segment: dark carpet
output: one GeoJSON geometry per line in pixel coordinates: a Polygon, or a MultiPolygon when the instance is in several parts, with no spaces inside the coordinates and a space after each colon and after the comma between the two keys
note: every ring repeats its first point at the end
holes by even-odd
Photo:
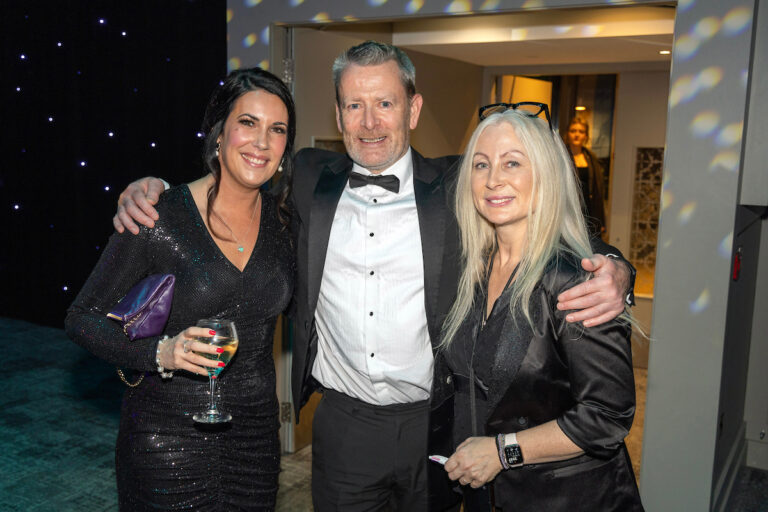
{"type": "MultiPolygon", "coordinates": [[[[3,512],[76,511],[116,511],[117,507],[114,467],[114,445],[118,427],[120,400],[124,387],[112,367],[94,357],[70,341],[61,329],[44,327],[23,321],[0,317],[0,340],[5,348],[6,370],[0,389],[0,508],[3,512]]],[[[310,510],[309,486],[310,452],[308,448],[294,455],[283,457],[277,511],[310,510]]],[[[768,512],[768,471],[741,467],[726,510],[730,512],[768,512]]]]}

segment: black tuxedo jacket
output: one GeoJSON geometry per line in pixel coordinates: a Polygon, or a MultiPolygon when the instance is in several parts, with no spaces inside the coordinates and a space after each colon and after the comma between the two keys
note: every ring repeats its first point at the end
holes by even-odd
{"type": "MultiPolygon", "coordinates": [[[[292,375],[292,391],[297,421],[299,411],[316,387],[311,371],[317,351],[317,338],[314,319],[325,262],[330,231],[338,202],[347,183],[353,164],[347,155],[315,149],[303,149],[296,156],[292,194],[293,226],[297,252],[297,277],[293,308],[294,314],[294,337],[292,375]]],[[[459,269],[459,240],[457,227],[450,203],[451,195],[449,191],[457,158],[453,156],[431,159],[425,158],[412,149],[414,187],[422,245],[424,276],[425,301],[428,329],[433,347],[438,343],[442,323],[454,299],[459,269]]]]}

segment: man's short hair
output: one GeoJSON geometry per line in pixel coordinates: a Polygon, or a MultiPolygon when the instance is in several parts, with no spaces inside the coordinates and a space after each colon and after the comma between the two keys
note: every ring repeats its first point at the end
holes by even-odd
{"type": "Polygon", "coordinates": [[[343,73],[350,65],[369,66],[383,64],[389,61],[396,61],[400,72],[400,78],[409,99],[416,95],[415,78],[415,68],[409,57],[398,47],[380,42],[369,40],[348,49],[338,56],[334,61],[332,69],[337,104],[341,105],[339,91],[340,83],[343,73]]]}

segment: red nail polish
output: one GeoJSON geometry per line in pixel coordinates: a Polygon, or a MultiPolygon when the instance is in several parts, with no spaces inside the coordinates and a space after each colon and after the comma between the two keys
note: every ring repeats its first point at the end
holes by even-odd
{"type": "Polygon", "coordinates": [[[215,375],[213,375],[212,374],[211,379],[215,379],[218,377],[215,375]]]}
{"type": "Polygon", "coordinates": [[[224,349],[220,347],[216,349],[217,353],[219,353],[219,354],[224,352],[224,349]]]}
{"type": "Polygon", "coordinates": [[[225,367],[225,363],[223,362],[219,362],[218,365],[220,367],[225,367]]]}
{"type": "Polygon", "coordinates": [[[212,336],[216,334],[216,331],[214,330],[209,330],[209,334],[212,336]]]}

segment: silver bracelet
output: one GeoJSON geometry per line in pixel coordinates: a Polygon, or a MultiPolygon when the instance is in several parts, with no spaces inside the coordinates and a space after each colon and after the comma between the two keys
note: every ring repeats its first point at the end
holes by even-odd
{"type": "Polygon", "coordinates": [[[171,339],[166,335],[159,340],[157,347],[156,356],[156,360],[157,370],[160,375],[161,379],[169,379],[173,377],[174,371],[166,371],[162,365],[161,365],[159,357],[161,348],[163,344],[166,340],[171,339]]]}

